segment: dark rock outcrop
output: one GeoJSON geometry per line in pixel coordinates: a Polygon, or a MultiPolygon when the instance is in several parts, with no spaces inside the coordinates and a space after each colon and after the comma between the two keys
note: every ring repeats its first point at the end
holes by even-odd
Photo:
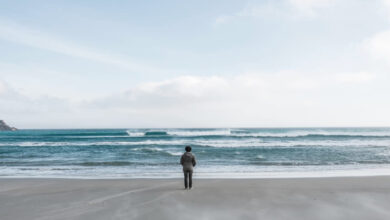
{"type": "Polygon", "coordinates": [[[8,126],[3,120],[0,120],[0,131],[16,131],[17,129],[13,127],[8,126]]]}

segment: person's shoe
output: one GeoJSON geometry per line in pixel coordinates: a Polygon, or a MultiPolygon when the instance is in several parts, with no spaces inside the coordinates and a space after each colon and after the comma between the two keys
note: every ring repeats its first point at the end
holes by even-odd
{"type": "Polygon", "coordinates": [[[193,189],[191,188],[193,187],[189,187],[189,190],[193,189]]]}

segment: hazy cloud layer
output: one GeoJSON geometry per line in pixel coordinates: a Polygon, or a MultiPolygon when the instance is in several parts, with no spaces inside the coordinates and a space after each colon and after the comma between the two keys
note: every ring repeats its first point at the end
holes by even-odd
{"type": "Polygon", "coordinates": [[[5,115],[20,123],[28,121],[35,125],[42,121],[54,127],[68,126],[85,127],[96,125],[100,127],[115,127],[113,124],[123,127],[134,127],[143,126],[160,127],[164,126],[175,127],[184,127],[188,124],[201,127],[216,126],[254,126],[258,125],[271,126],[273,122],[283,126],[289,121],[306,121],[309,117],[313,122],[306,125],[313,125],[317,123],[327,124],[328,119],[333,123],[339,119],[344,119],[350,115],[351,106],[346,109],[336,109],[339,116],[333,118],[328,116],[329,111],[326,106],[336,102],[342,103],[344,98],[354,99],[353,94],[349,94],[345,97],[334,96],[346,87],[355,88],[367,86],[377,77],[373,74],[362,72],[358,73],[316,74],[310,73],[278,72],[276,73],[251,73],[228,77],[214,76],[206,77],[184,76],[161,81],[142,83],[123,92],[96,99],[78,102],[50,97],[43,97],[36,99],[32,99],[13,91],[2,83],[0,101],[1,105],[10,107],[0,109],[0,114],[5,115]],[[327,90],[330,98],[320,96],[322,90],[327,90]],[[66,124],[62,121],[67,118],[66,124]],[[46,121],[50,116],[50,122],[46,121]]]}

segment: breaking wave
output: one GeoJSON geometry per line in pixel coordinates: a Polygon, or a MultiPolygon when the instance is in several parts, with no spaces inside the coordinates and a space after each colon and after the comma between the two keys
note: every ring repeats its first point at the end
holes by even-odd
{"type": "Polygon", "coordinates": [[[360,132],[326,131],[288,131],[280,132],[258,131],[253,131],[242,129],[226,129],[204,130],[181,130],[173,130],[151,131],[143,131],[145,132],[126,130],[127,134],[131,137],[156,136],[162,136],[185,137],[208,137],[212,136],[231,137],[247,137],[270,138],[313,138],[311,139],[320,138],[331,138],[335,139],[340,138],[390,138],[390,131],[380,132],[360,132]]]}

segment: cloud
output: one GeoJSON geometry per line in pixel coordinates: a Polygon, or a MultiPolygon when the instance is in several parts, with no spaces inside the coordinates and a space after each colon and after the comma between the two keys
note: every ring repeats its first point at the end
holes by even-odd
{"type": "Polygon", "coordinates": [[[149,73],[152,72],[161,72],[161,70],[129,61],[129,58],[126,58],[118,56],[108,55],[104,53],[72,43],[40,30],[28,28],[11,22],[1,21],[0,19],[0,39],[17,43],[31,47],[53,52],[78,58],[99,62],[120,68],[132,71],[137,71],[149,73]]]}
{"type": "Polygon", "coordinates": [[[335,80],[341,83],[366,83],[371,81],[375,79],[376,77],[376,75],[371,73],[365,72],[360,72],[356,73],[343,73],[336,75],[335,80]]]}
{"type": "Polygon", "coordinates": [[[332,6],[335,2],[335,0],[288,0],[288,3],[298,12],[302,15],[305,16],[315,16],[318,12],[318,10],[332,6]]]}
{"type": "MultiPolygon", "coordinates": [[[[366,51],[367,51],[372,58],[379,60],[385,61],[385,63],[389,63],[390,61],[390,29],[386,29],[376,33],[361,43],[361,47],[366,51]]],[[[382,0],[381,2],[384,9],[387,10],[387,15],[389,14],[390,10],[390,0],[382,0]]]]}
{"type": "Polygon", "coordinates": [[[386,8],[387,6],[390,10],[390,0],[382,0],[383,3],[386,8]]]}
{"type": "Polygon", "coordinates": [[[16,89],[11,86],[11,85],[0,79],[0,118],[8,122],[12,125],[21,128],[42,128],[59,127],[66,125],[66,121],[74,112],[71,111],[76,108],[72,103],[65,99],[62,99],[50,96],[41,96],[36,98],[32,98],[26,95],[21,93],[16,89]]]}
{"type": "Polygon", "coordinates": [[[5,84],[5,83],[0,81],[0,96],[4,95],[6,93],[7,89],[6,85],[5,84]]]}
{"type": "Polygon", "coordinates": [[[192,103],[206,102],[222,98],[229,92],[231,85],[230,80],[222,77],[212,76],[208,77],[186,76],[182,76],[173,79],[165,80],[158,82],[152,82],[142,83],[135,87],[121,93],[112,95],[108,97],[99,100],[95,100],[90,103],[95,106],[110,108],[114,107],[138,107],[142,108],[147,107],[156,108],[175,105],[179,105],[194,102],[192,103]]]}
{"type": "Polygon", "coordinates": [[[284,0],[282,1],[267,1],[260,4],[250,4],[245,6],[244,8],[237,12],[229,15],[220,15],[215,19],[214,23],[218,25],[242,18],[258,18],[262,19],[283,18],[288,19],[292,18],[296,19],[314,17],[319,14],[321,9],[328,8],[334,4],[335,0],[284,0]]]}
{"type": "Polygon", "coordinates": [[[215,21],[215,24],[222,24],[227,22],[232,18],[235,16],[222,15],[220,16],[218,16],[215,21]]]}
{"type": "Polygon", "coordinates": [[[188,76],[179,77],[159,82],[153,82],[143,83],[126,91],[88,102],[84,103],[86,106],[94,108],[121,108],[144,109],[179,108],[186,106],[214,105],[219,102],[220,107],[230,107],[239,103],[243,106],[254,106],[257,101],[270,101],[280,99],[282,100],[293,93],[303,95],[301,98],[304,98],[304,94],[309,91],[313,93],[336,87],[341,87],[347,85],[356,85],[368,83],[376,78],[374,74],[365,72],[351,73],[326,74],[322,73],[300,73],[286,71],[288,72],[268,73],[251,73],[228,77],[212,76],[208,77],[188,76]]]}
{"type": "Polygon", "coordinates": [[[0,79],[0,100],[9,99],[9,100],[16,99],[20,98],[20,95],[8,84],[4,81],[0,79]]]}
{"type": "MultiPolygon", "coordinates": [[[[340,93],[346,87],[365,85],[375,79],[375,75],[368,73],[339,73],[335,74],[315,73],[304,73],[288,71],[272,73],[247,73],[229,77],[213,76],[204,77],[196,76],[183,76],[161,81],[142,83],[125,91],[99,98],[75,102],[70,100],[47,96],[36,98],[30,98],[0,83],[0,107],[0,115],[9,118],[16,126],[20,124],[31,127],[69,128],[74,127],[168,127],[262,126],[315,125],[310,123],[320,122],[324,123],[335,119],[329,120],[327,109],[335,107],[340,93]]],[[[339,112],[341,119],[346,115],[349,109],[345,108],[339,112]]]]}
{"type": "Polygon", "coordinates": [[[364,42],[363,46],[368,50],[372,57],[383,60],[387,62],[390,62],[390,30],[386,31],[384,31],[376,34],[369,39],[364,42]]]}
{"type": "MultiPolygon", "coordinates": [[[[362,41],[360,47],[362,49],[369,54],[370,57],[378,61],[384,61],[384,63],[388,65],[390,61],[390,29],[385,29],[374,34],[365,40],[362,41]]],[[[388,17],[390,10],[390,0],[381,0],[382,6],[381,10],[382,9],[386,10],[387,14],[386,14],[388,17]]]]}
{"type": "Polygon", "coordinates": [[[280,5],[269,3],[263,3],[265,4],[257,5],[247,5],[242,9],[239,11],[232,14],[225,15],[221,15],[216,18],[214,22],[217,25],[230,22],[238,19],[247,18],[260,18],[265,19],[285,16],[285,14],[284,9],[280,7],[280,5]]]}

